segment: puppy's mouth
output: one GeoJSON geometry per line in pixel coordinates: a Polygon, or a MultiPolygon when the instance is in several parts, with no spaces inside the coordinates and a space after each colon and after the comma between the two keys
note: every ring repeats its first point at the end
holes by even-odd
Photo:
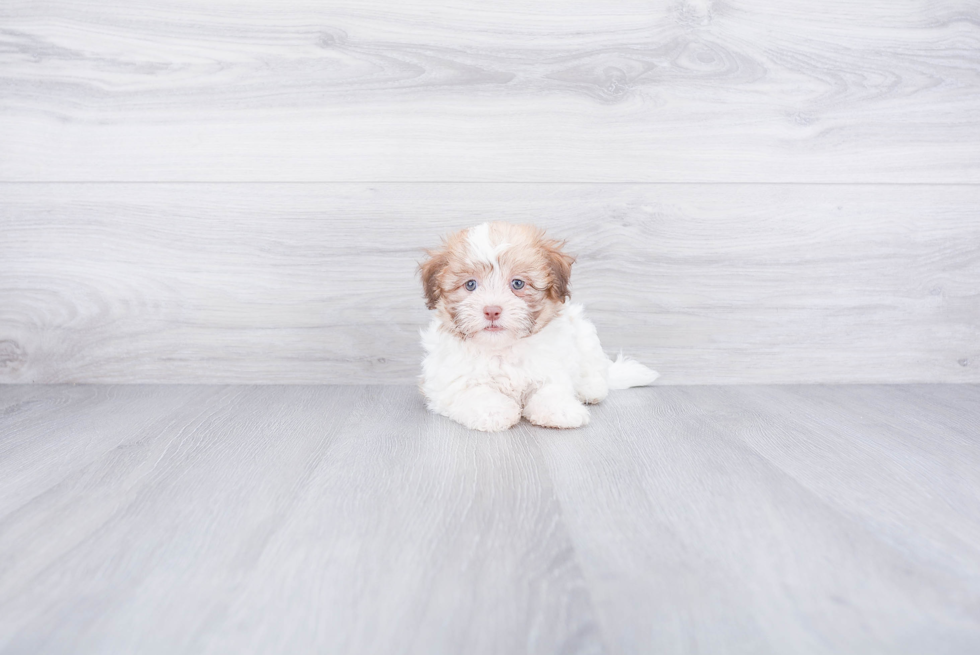
{"type": "Polygon", "coordinates": [[[490,332],[497,332],[504,331],[505,328],[497,324],[491,322],[491,324],[483,329],[483,331],[490,332]]]}

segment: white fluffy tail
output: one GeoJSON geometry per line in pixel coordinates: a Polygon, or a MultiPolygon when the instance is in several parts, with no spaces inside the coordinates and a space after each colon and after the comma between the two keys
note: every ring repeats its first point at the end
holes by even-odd
{"type": "Polygon", "coordinates": [[[609,364],[608,383],[609,389],[624,389],[632,387],[648,385],[659,377],[659,373],[650,369],[637,361],[626,357],[620,352],[616,359],[609,364]]]}

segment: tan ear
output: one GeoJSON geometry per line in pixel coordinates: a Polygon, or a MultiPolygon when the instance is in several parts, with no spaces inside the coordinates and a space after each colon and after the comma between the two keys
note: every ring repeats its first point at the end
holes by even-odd
{"type": "Polygon", "coordinates": [[[448,256],[445,250],[426,251],[429,258],[418,266],[422,282],[427,308],[431,310],[435,308],[441,295],[441,291],[438,281],[438,277],[448,263],[448,256]]]}
{"type": "Polygon", "coordinates": [[[551,271],[552,283],[547,293],[555,300],[559,302],[564,302],[566,298],[570,297],[569,286],[571,271],[571,267],[576,259],[561,250],[566,243],[562,241],[546,241],[541,244],[548,260],[551,271]]]}

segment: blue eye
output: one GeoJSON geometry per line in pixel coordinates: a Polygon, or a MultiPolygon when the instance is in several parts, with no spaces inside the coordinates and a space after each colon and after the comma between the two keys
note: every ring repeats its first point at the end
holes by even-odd
{"type": "Polygon", "coordinates": [[[518,279],[514,279],[511,283],[511,287],[515,290],[521,290],[525,285],[525,281],[518,279]]]}
{"type": "Polygon", "coordinates": [[[472,280],[467,281],[464,286],[469,291],[474,291],[477,287],[478,285],[476,281],[471,279],[472,280]]]}

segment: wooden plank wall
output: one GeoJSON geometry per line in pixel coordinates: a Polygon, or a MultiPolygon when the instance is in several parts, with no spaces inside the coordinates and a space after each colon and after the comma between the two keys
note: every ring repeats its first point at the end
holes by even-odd
{"type": "Polygon", "coordinates": [[[662,371],[662,383],[980,382],[980,6],[971,1],[745,1],[391,2],[287,0],[4,1],[0,12],[0,382],[171,382],[326,383],[411,382],[418,366],[417,329],[428,320],[413,271],[422,251],[446,231],[492,219],[539,223],[567,241],[576,256],[573,296],[586,304],[609,351],[623,349],[662,371]]]}

